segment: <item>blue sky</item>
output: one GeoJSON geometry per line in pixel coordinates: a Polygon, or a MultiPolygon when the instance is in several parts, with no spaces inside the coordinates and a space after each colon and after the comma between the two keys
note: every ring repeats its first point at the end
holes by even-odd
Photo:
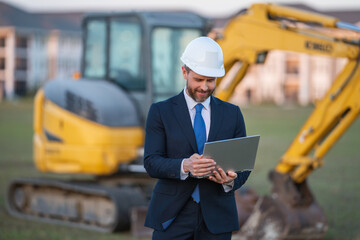
{"type": "MultiPolygon", "coordinates": [[[[156,9],[160,10],[167,9],[172,9],[191,10],[207,16],[226,16],[247,7],[252,4],[260,1],[248,0],[177,0],[132,0],[130,1],[120,0],[43,0],[2,0],[3,2],[7,2],[24,8],[30,11],[78,11],[111,10],[156,9]]],[[[301,3],[306,4],[318,10],[341,10],[360,9],[360,0],[317,0],[319,1],[309,0],[296,1],[288,0],[273,0],[274,3],[301,3]]]]}

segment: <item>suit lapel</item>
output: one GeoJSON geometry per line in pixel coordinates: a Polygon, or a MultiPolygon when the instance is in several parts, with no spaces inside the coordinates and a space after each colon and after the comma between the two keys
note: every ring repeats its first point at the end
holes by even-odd
{"type": "Polygon", "coordinates": [[[192,147],[194,152],[198,152],[196,142],[194,131],[192,126],[188,108],[185,100],[184,93],[182,91],[180,94],[173,99],[173,111],[180,126],[184,134],[187,138],[190,143],[191,147],[192,147]]]}
{"type": "Polygon", "coordinates": [[[208,138],[208,142],[215,141],[216,139],[216,137],[221,125],[223,117],[223,110],[220,105],[220,103],[215,97],[211,96],[211,103],[210,101],[211,107],[211,118],[210,129],[208,138]]]}

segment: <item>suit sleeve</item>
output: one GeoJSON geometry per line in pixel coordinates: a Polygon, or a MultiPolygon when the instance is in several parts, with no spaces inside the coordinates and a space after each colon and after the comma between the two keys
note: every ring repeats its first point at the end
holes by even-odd
{"type": "Polygon", "coordinates": [[[234,138],[245,137],[246,137],[246,133],[245,122],[242,114],[239,107],[236,107],[237,111],[236,124],[236,129],[235,133],[234,138]]]}
{"type": "Polygon", "coordinates": [[[155,178],[159,178],[180,179],[180,173],[181,163],[183,159],[168,158],[166,152],[166,133],[164,125],[161,116],[159,107],[155,104],[153,104],[150,109],[148,115],[146,126],[146,131],[144,152],[144,166],[147,172],[151,177],[155,178]]]}
{"type": "MultiPolygon", "coordinates": [[[[237,125],[234,138],[242,137],[246,137],[246,133],[245,122],[242,114],[239,107],[237,107],[237,125]]],[[[252,171],[244,171],[242,172],[237,172],[238,177],[234,180],[234,184],[233,189],[234,191],[240,188],[247,180],[251,172],[252,171]]]]}

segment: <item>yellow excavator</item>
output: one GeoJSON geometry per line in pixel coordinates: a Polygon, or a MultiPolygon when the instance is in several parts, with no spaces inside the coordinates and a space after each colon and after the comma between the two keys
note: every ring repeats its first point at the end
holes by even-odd
{"type": "MultiPolygon", "coordinates": [[[[187,12],[132,12],[126,13],[88,15],[83,21],[84,39],[81,79],[54,80],[47,83],[36,95],[34,121],[34,158],[36,167],[43,172],[91,175],[86,180],[30,179],[15,179],[9,184],[7,196],[7,209],[14,216],[74,226],[106,232],[129,228],[129,212],[132,207],[146,205],[150,195],[153,182],[146,174],[142,165],[145,117],[151,103],[170,97],[180,92],[184,85],[180,70],[180,55],[188,42],[198,36],[206,34],[212,29],[207,20],[195,14],[187,12]]],[[[282,50],[335,57],[347,58],[348,62],[336,79],[326,95],[317,105],[309,119],[270,175],[273,184],[272,195],[258,198],[257,202],[252,201],[255,195],[250,191],[243,191],[237,198],[241,226],[240,235],[245,239],[320,239],[327,230],[326,217],[306,184],[306,178],[315,169],[323,165],[322,158],[356,118],[359,113],[360,73],[359,64],[360,43],[358,34],[333,35],[333,30],[357,33],[359,28],[330,17],[272,4],[255,4],[231,19],[217,40],[224,52],[224,63],[227,74],[224,79],[218,79],[216,96],[226,100],[230,97],[250,66],[264,63],[268,52],[272,50],[282,50]]]]}
{"type": "MultiPolygon", "coordinates": [[[[307,184],[306,179],[313,171],[323,165],[323,158],[333,145],[355,120],[359,114],[360,92],[360,28],[340,21],[336,18],[271,4],[254,4],[245,12],[232,19],[224,30],[222,39],[217,40],[224,52],[224,65],[227,72],[233,72],[229,79],[218,79],[216,95],[224,100],[228,100],[241,80],[245,75],[248,68],[253,64],[264,63],[267,53],[272,50],[280,50],[342,58],[347,58],[347,63],[335,80],[323,99],[317,103],[315,109],[275,168],[269,175],[272,185],[272,194],[258,199],[254,208],[250,207],[251,211],[250,215],[244,215],[248,219],[242,219],[243,224],[239,235],[246,239],[319,239],[325,234],[327,227],[326,217],[323,211],[317,203],[307,184]]],[[[240,208],[244,211],[249,208],[252,199],[256,198],[254,193],[243,194],[243,199],[238,201],[240,208]]]]}
{"type": "Polygon", "coordinates": [[[181,91],[183,84],[180,70],[180,55],[189,41],[208,32],[207,20],[195,14],[187,12],[123,12],[125,13],[91,14],[83,19],[83,31],[84,37],[81,75],[81,79],[65,79],[49,81],[36,95],[34,105],[34,161],[37,169],[43,172],[67,174],[64,178],[15,179],[9,184],[7,198],[7,208],[10,213],[17,217],[67,225],[104,232],[128,229],[130,225],[130,210],[137,206],[146,206],[151,194],[154,181],[147,175],[142,163],[143,153],[145,117],[152,102],[172,96],[181,91]],[[77,174],[75,180],[72,176],[77,174]]]}

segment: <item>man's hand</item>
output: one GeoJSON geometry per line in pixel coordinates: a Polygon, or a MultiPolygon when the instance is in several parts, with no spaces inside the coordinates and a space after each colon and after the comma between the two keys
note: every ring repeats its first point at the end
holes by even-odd
{"type": "Polygon", "coordinates": [[[212,159],[204,159],[202,155],[195,153],[190,158],[184,159],[183,163],[183,167],[185,172],[191,172],[192,175],[196,177],[207,175],[211,174],[214,170],[216,165],[216,162],[212,159]]]}
{"type": "Polygon", "coordinates": [[[222,184],[229,183],[233,181],[233,180],[237,178],[237,173],[236,173],[233,171],[228,170],[226,174],[223,169],[219,167],[218,166],[217,171],[213,170],[214,176],[209,176],[208,179],[217,183],[222,184]]]}

